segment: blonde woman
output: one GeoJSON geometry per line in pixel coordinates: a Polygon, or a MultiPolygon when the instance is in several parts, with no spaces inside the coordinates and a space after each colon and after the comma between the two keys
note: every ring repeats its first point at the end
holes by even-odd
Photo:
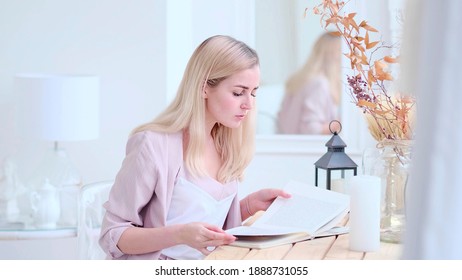
{"type": "Polygon", "coordinates": [[[105,204],[106,210],[99,243],[110,259],[201,259],[216,246],[232,243],[236,238],[223,230],[234,227],[259,210],[265,210],[277,196],[289,197],[290,195],[278,189],[263,189],[251,194],[239,201],[237,194],[239,181],[252,158],[254,150],[255,110],[255,99],[260,80],[259,60],[256,52],[245,44],[227,36],[214,36],[201,43],[193,54],[188,63],[176,97],[167,109],[151,122],[137,127],[129,138],[126,149],[126,156],[117,175],[108,200],[105,204]]]}
{"type": "Polygon", "coordinates": [[[340,100],[341,84],[341,45],[340,38],[335,36],[330,33],[323,33],[315,43],[311,53],[303,67],[292,75],[287,81],[285,87],[285,94],[278,115],[277,125],[278,133],[285,134],[326,134],[330,133],[329,124],[332,120],[338,119],[338,109],[340,100]]]}

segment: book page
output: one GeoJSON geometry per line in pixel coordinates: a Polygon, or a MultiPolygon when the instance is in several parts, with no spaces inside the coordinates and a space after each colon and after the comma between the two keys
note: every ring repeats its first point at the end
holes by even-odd
{"type": "Polygon", "coordinates": [[[226,231],[229,233],[235,235],[259,236],[284,234],[298,232],[305,232],[312,236],[316,235],[320,231],[325,231],[337,225],[349,210],[349,196],[344,194],[334,192],[297,182],[292,181],[283,188],[293,196],[288,199],[278,197],[258,220],[252,225],[239,227],[232,229],[226,231]]]}
{"type": "Polygon", "coordinates": [[[314,198],[310,198],[294,194],[292,198],[286,199],[279,198],[274,203],[273,207],[258,220],[254,224],[255,227],[268,226],[275,226],[285,228],[291,228],[298,231],[302,230],[307,232],[313,234],[324,225],[329,222],[342,212],[344,208],[341,205],[314,198]]]}

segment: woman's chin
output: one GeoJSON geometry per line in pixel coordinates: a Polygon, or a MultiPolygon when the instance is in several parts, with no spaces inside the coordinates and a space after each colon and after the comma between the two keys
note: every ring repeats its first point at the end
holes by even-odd
{"type": "Polygon", "coordinates": [[[242,121],[240,120],[238,121],[231,122],[221,123],[221,124],[226,127],[234,129],[232,128],[238,128],[242,125],[242,121]]]}

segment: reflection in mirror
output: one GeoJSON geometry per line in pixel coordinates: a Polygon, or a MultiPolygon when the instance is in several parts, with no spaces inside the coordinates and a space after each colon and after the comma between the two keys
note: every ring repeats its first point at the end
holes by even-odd
{"type": "Polygon", "coordinates": [[[277,117],[277,133],[288,134],[330,134],[329,123],[339,119],[338,108],[340,100],[341,86],[341,38],[326,32],[317,39],[305,64],[288,78],[285,84],[285,92],[277,117]]]}
{"type": "MultiPolygon", "coordinates": [[[[261,84],[258,94],[258,120],[257,133],[261,135],[269,135],[277,133],[290,134],[302,134],[319,135],[328,133],[328,123],[333,119],[338,119],[338,104],[340,99],[339,94],[341,85],[339,76],[340,72],[339,68],[341,51],[339,46],[337,55],[328,56],[330,61],[337,59],[338,63],[334,63],[337,73],[335,89],[333,94],[328,93],[331,86],[326,78],[320,78],[312,72],[319,73],[320,69],[312,70],[310,74],[302,74],[314,60],[311,54],[318,58],[322,54],[313,49],[316,44],[324,44],[315,41],[325,32],[321,27],[318,17],[309,13],[304,18],[304,12],[308,2],[300,0],[255,0],[256,21],[255,38],[256,49],[259,53],[261,64],[261,84]],[[322,97],[323,104],[319,105],[313,101],[304,102],[302,96],[313,98],[314,97],[322,97]],[[301,91],[300,88],[323,88],[325,92],[321,93],[301,91]],[[286,82],[290,80],[289,85],[294,91],[289,92],[290,98],[284,99],[286,82]],[[315,121],[322,120],[321,122],[306,124],[299,124],[300,119],[315,121]],[[307,78],[317,76],[316,83],[306,84],[307,78]],[[284,106],[278,128],[278,115],[284,100],[284,106]],[[303,104],[308,104],[309,108],[302,113],[303,104]],[[296,91],[303,95],[295,95],[296,91]],[[310,108],[314,110],[307,111],[310,108]]],[[[325,61],[319,61],[316,63],[326,65],[325,61]]],[[[325,49],[324,46],[318,49],[325,49]]]]}

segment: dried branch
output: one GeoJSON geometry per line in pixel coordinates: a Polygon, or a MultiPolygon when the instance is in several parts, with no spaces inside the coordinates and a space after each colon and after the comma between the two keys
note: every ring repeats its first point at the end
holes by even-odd
{"type": "Polygon", "coordinates": [[[378,49],[393,47],[387,45],[381,40],[373,40],[373,35],[379,35],[379,31],[363,19],[358,25],[356,13],[344,13],[345,1],[324,0],[312,9],[313,13],[321,16],[321,25],[326,29],[332,26],[337,30],[332,33],[343,38],[348,48],[348,52],[344,54],[349,60],[351,68],[354,74],[347,77],[349,91],[353,101],[366,115],[371,133],[376,140],[391,139],[413,139],[413,116],[415,109],[415,99],[408,96],[390,96],[387,90],[386,83],[394,79],[389,66],[400,61],[398,57],[385,56],[378,59],[373,58],[378,49]]]}

